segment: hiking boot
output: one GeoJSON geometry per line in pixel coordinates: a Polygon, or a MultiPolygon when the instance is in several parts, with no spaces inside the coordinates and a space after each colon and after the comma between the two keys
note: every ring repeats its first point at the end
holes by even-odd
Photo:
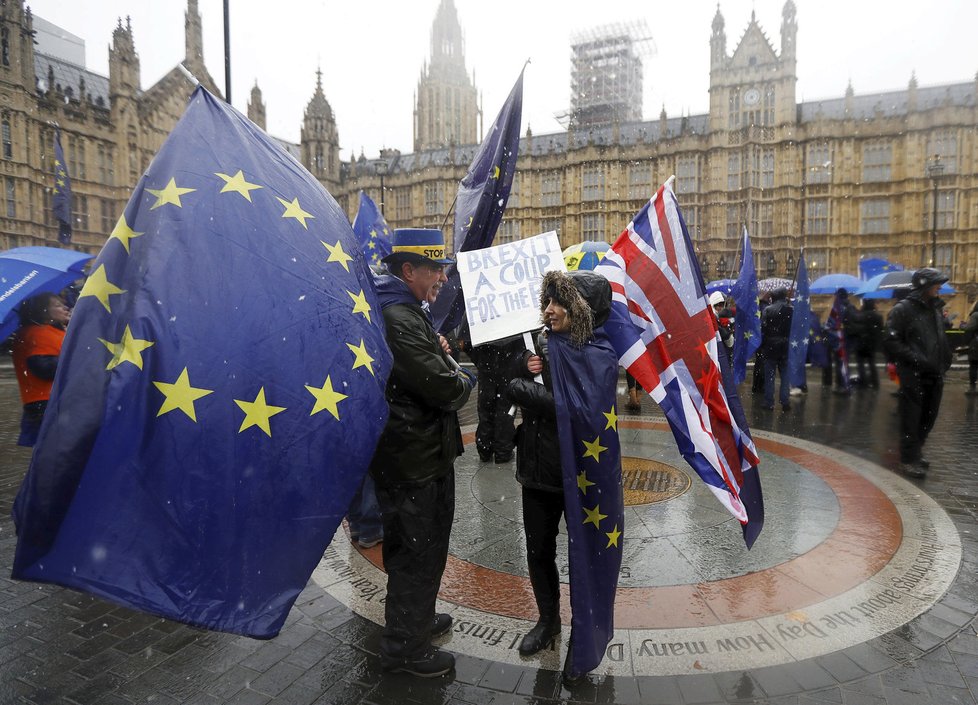
{"type": "Polygon", "coordinates": [[[561,627],[559,616],[547,618],[542,618],[536,624],[523,638],[519,646],[519,653],[523,656],[528,656],[538,652],[550,644],[553,637],[561,632],[561,627]]]}
{"type": "Polygon", "coordinates": [[[434,639],[448,633],[451,628],[453,621],[452,616],[446,613],[436,613],[434,617],[431,636],[434,639]]]}
{"type": "Polygon", "coordinates": [[[416,657],[396,658],[381,656],[381,664],[383,669],[391,673],[397,673],[401,672],[424,678],[434,678],[448,673],[454,668],[455,660],[453,655],[435,648],[430,648],[422,654],[416,657]]]}

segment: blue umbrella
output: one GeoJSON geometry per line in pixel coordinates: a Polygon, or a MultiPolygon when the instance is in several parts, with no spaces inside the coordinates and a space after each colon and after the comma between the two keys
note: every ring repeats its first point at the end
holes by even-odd
{"type": "MultiPolygon", "coordinates": [[[[909,290],[912,286],[912,278],[915,270],[894,271],[884,272],[866,281],[856,293],[866,299],[877,299],[892,298],[897,290],[909,290]]],[[[945,282],[939,289],[939,294],[947,295],[956,293],[955,289],[945,282]]]]}
{"type": "Polygon", "coordinates": [[[853,275],[838,273],[824,275],[815,280],[810,287],[810,293],[815,294],[833,294],[840,288],[844,289],[849,293],[854,293],[860,289],[865,283],[853,275]]]}
{"type": "Polygon", "coordinates": [[[21,302],[37,293],[48,292],[56,293],[72,282],[83,277],[83,267],[93,256],[72,250],[44,247],[21,247],[0,252],[0,341],[6,339],[18,326],[19,322],[15,309],[21,302]]]}
{"type": "Polygon", "coordinates": [[[711,281],[706,286],[706,292],[709,294],[718,291],[725,295],[729,295],[734,284],[737,281],[733,279],[721,279],[719,280],[711,281]]]}

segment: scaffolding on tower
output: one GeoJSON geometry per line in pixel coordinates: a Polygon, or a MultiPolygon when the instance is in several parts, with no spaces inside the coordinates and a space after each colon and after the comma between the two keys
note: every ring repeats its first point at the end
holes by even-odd
{"type": "Polygon", "coordinates": [[[594,127],[616,123],[640,121],[642,117],[643,89],[643,59],[653,57],[657,50],[649,29],[644,19],[630,22],[620,22],[587,29],[574,34],[571,39],[571,107],[556,114],[557,119],[564,128],[594,127]]]}

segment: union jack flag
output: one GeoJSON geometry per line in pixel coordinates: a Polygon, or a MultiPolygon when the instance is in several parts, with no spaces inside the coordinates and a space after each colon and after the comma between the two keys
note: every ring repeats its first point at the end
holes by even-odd
{"type": "Polygon", "coordinates": [[[605,327],[622,365],[644,387],[663,410],[683,456],[720,501],[742,524],[746,546],[750,548],[762,528],[764,515],[762,493],[757,467],[759,460],[723,354],[718,356],[718,324],[707,300],[703,279],[676,197],[668,184],[664,184],[627,226],[595,271],[610,279],[613,293],[612,314],[605,327]]]}

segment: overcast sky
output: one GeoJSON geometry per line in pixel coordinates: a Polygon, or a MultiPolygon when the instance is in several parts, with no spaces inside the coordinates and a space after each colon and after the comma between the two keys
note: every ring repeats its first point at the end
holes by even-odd
{"type": "MultiPolygon", "coordinates": [[[[256,79],[266,102],[269,133],[297,143],[303,111],[314,91],[316,66],[322,67],[324,92],[337,117],[342,159],[362,150],[371,158],[384,146],[411,152],[413,99],[423,63],[430,57],[430,29],[440,0],[262,1],[230,0],[233,105],[243,112],[256,79]]],[[[491,123],[526,59],[531,58],[524,84],[523,133],[528,123],[536,135],[561,130],[553,115],[569,105],[569,37],[576,32],[609,23],[645,20],[657,52],[646,59],[644,118],[655,119],[664,105],[670,116],[708,111],[709,41],[716,4],[707,0],[654,1],[642,0],[535,2],[524,0],[454,0],[465,37],[466,65],[482,94],[486,128],[491,123]]],[[[801,100],[842,96],[850,79],[857,95],[905,88],[913,70],[921,86],[974,80],[978,65],[974,35],[978,22],[978,3],[968,0],[932,0],[928,3],[837,0],[796,0],[798,25],[797,98],[801,100]]],[[[184,57],[184,2],[131,0],[35,0],[29,3],[36,14],[85,39],[88,69],[108,75],[108,47],[118,17],[130,15],[145,89],[157,81],[184,57]]],[[[722,0],[719,6],[726,22],[727,50],[731,53],[748,25],[752,9],[776,51],[780,51],[781,0],[722,0]]],[[[198,0],[204,28],[205,61],[218,86],[224,87],[222,0],[198,0]]]]}

